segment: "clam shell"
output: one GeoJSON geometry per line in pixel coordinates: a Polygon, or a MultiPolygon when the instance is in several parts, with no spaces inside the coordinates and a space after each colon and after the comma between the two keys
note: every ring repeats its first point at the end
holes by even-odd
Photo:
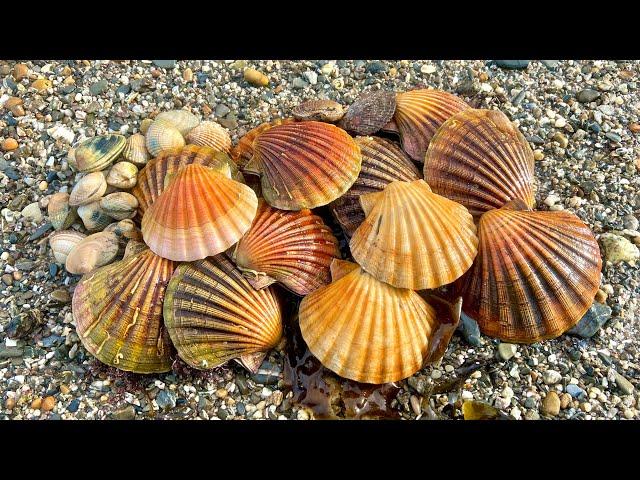
{"type": "Polygon", "coordinates": [[[393,181],[413,181],[421,178],[421,174],[410,159],[400,148],[390,141],[377,137],[356,137],[355,141],[360,147],[362,155],[362,163],[361,170],[355,182],[349,190],[331,204],[331,210],[347,236],[351,238],[357,227],[364,221],[365,216],[360,204],[359,197],[364,194],[383,190],[386,185],[393,181]]]}
{"type": "Polygon", "coordinates": [[[133,163],[127,162],[119,162],[111,167],[106,177],[106,181],[107,185],[120,189],[129,189],[135,186],[137,181],[138,168],[133,163]]]}
{"type": "Polygon", "coordinates": [[[413,160],[422,163],[430,141],[438,128],[453,115],[470,107],[466,102],[454,95],[440,90],[424,89],[418,89],[397,94],[397,106],[394,118],[401,138],[402,147],[413,160]]]}
{"type": "Polygon", "coordinates": [[[393,117],[396,110],[396,95],[394,92],[385,90],[376,90],[363,93],[351,104],[340,122],[339,126],[346,130],[354,132],[359,135],[370,135],[382,129],[393,117]]]}
{"type": "Polygon", "coordinates": [[[117,236],[112,232],[98,232],[83,239],[77,244],[72,249],[68,254],[65,264],[65,267],[68,272],[74,274],[85,274],[90,272],[99,267],[106,265],[114,260],[118,253],[119,245],[117,236]]]}
{"type": "Polygon", "coordinates": [[[300,304],[299,319],[302,335],[312,354],[318,358],[324,366],[341,376],[355,381],[378,384],[398,381],[411,375],[421,368],[429,352],[430,337],[437,326],[435,311],[416,292],[406,289],[399,289],[377,280],[354,263],[334,259],[331,267],[333,283],[318,289],[305,297],[300,304]]]}
{"type": "Polygon", "coordinates": [[[125,148],[123,149],[122,156],[128,161],[138,166],[144,166],[150,158],[149,152],[147,151],[145,138],[143,134],[138,133],[128,137],[125,148]]]}
{"type": "Polygon", "coordinates": [[[155,121],[149,128],[145,136],[146,146],[151,156],[155,157],[159,155],[161,152],[184,146],[185,144],[185,139],[179,131],[166,123],[155,121]]]}
{"type": "Polygon", "coordinates": [[[261,174],[261,184],[263,196],[271,206],[286,210],[296,210],[315,208],[329,203],[344,194],[355,181],[360,171],[361,163],[361,154],[359,146],[345,131],[331,124],[318,122],[297,122],[273,127],[260,134],[254,141],[254,157],[245,167],[244,171],[261,174]]]}
{"type": "Polygon", "coordinates": [[[129,219],[124,219],[117,222],[112,223],[105,228],[104,231],[109,231],[115,233],[119,238],[126,239],[142,240],[142,235],[140,230],[138,229],[133,221],[129,219]]]}
{"type": "Polygon", "coordinates": [[[69,206],[75,206],[86,205],[99,200],[103,196],[107,189],[107,185],[105,177],[102,172],[94,172],[86,175],[80,179],[73,188],[70,194],[69,201],[69,206]]]}
{"type": "Polygon", "coordinates": [[[82,240],[87,237],[85,234],[72,230],[64,230],[60,231],[57,231],[49,235],[48,239],[54,258],[57,263],[64,264],[70,251],[82,240]]]}
{"type": "Polygon", "coordinates": [[[79,172],[86,173],[95,172],[106,169],[115,159],[119,157],[125,146],[126,140],[123,135],[111,134],[91,138],[84,141],[75,148],[73,155],[73,162],[69,161],[79,172]]]}
{"type": "Polygon", "coordinates": [[[135,196],[126,192],[115,192],[103,197],[100,201],[100,206],[106,214],[117,220],[131,219],[135,216],[138,206],[138,202],[135,196]]]}
{"type": "Polygon", "coordinates": [[[180,357],[192,367],[200,369],[211,369],[230,360],[266,352],[278,344],[282,336],[283,327],[280,307],[272,287],[259,290],[254,289],[224,253],[206,259],[179,266],[168,285],[163,308],[165,323],[180,357]]]}
{"type": "MultiPolygon", "coordinates": [[[[199,125],[200,121],[197,116],[185,110],[172,110],[170,111],[162,112],[156,116],[154,123],[161,123],[174,128],[185,138],[192,129],[199,125]]],[[[149,132],[146,133],[147,137],[149,132]]]]}
{"type": "Polygon", "coordinates": [[[127,242],[126,247],[124,253],[123,260],[138,253],[149,248],[147,246],[143,241],[139,241],[132,239],[127,242]]]}
{"type": "Polygon", "coordinates": [[[491,110],[469,109],[455,115],[445,122],[433,138],[426,155],[424,169],[425,179],[435,192],[462,204],[476,217],[491,209],[499,208],[512,199],[521,198],[532,208],[535,200],[532,187],[534,171],[534,162],[533,153],[526,139],[502,112],[491,110]]]}
{"type": "Polygon", "coordinates": [[[118,369],[139,373],[156,373],[170,371],[172,362],[171,356],[172,350],[170,340],[162,319],[162,306],[166,286],[175,267],[173,262],[158,257],[146,249],[123,260],[97,270],[80,281],[74,292],[72,308],[78,334],[85,348],[100,361],[118,369]]]}
{"type": "Polygon", "coordinates": [[[599,287],[602,262],[598,244],[592,232],[577,216],[564,211],[530,211],[521,200],[516,200],[499,209],[489,211],[480,217],[478,228],[479,244],[478,255],[472,267],[459,283],[463,294],[463,310],[477,321],[483,334],[509,342],[529,343],[557,337],[575,325],[589,309],[599,287]]]}
{"type": "Polygon", "coordinates": [[[51,223],[55,230],[63,230],[69,228],[78,217],[76,211],[69,206],[69,193],[65,192],[59,192],[52,195],[49,200],[48,209],[48,215],[51,223]]]}
{"type": "Polygon", "coordinates": [[[260,200],[258,211],[251,227],[238,243],[234,256],[236,263],[245,274],[252,285],[257,289],[277,281],[296,294],[305,295],[330,282],[329,266],[333,257],[340,257],[338,242],[332,233],[330,228],[325,225],[320,217],[313,215],[309,209],[296,212],[277,210],[260,200]]]}
{"type": "Polygon", "coordinates": [[[292,113],[295,119],[299,120],[328,122],[333,123],[338,121],[345,115],[345,110],[342,105],[332,100],[324,99],[312,99],[304,102],[293,108],[292,113]]]}
{"type": "Polygon", "coordinates": [[[141,226],[145,242],[153,252],[165,258],[177,261],[193,261],[223,252],[237,242],[249,228],[255,216],[258,203],[256,195],[248,186],[227,178],[211,169],[197,164],[191,164],[182,168],[164,191],[144,214],[141,226]]]}
{"type": "Polygon", "coordinates": [[[87,230],[92,231],[98,231],[103,229],[111,223],[112,223],[114,219],[101,209],[99,200],[89,204],[78,207],[77,212],[87,230]]]}
{"type": "Polygon", "coordinates": [[[231,156],[235,163],[241,168],[242,168],[250,161],[254,154],[253,147],[253,143],[256,137],[260,134],[274,126],[296,122],[294,118],[286,118],[284,119],[276,119],[270,122],[263,123],[246,133],[243,137],[240,138],[237,145],[231,149],[231,156]]]}
{"type": "Polygon", "coordinates": [[[427,183],[422,180],[410,182],[393,181],[383,191],[364,195],[360,199],[367,218],[356,230],[350,241],[350,249],[354,259],[368,272],[378,279],[396,287],[417,290],[442,286],[452,282],[461,276],[470,268],[477,253],[478,240],[473,218],[463,206],[432,192],[427,183]]]}
{"type": "Polygon", "coordinates": [[[212,148],[217,151],[228,153],[231,148],[231,139],[227,130],[217,123],[212,121],[204,121],[190,131],[186,138],[187,143],[202,146],[207,146],[212,148]]]}

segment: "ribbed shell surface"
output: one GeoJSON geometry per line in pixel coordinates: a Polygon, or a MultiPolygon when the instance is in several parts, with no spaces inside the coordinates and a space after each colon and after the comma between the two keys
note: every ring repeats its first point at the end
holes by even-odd
{"type": "Polygon", "coordinates": [[[393,117],[396,110],[396,95],[394,92],[385,90],[376,90],[362,93],[349,107],[339,123],[340,127],[353,132],[359,135],[370,135],[382,129],[393,117]]]}
{"type": "Polygon", "coordinates": [[[350,268],[330,284],[320,288],[305,297],[300,304],[299,319],[302,335],[312,354],[318,358],[324,366],[341,376],[355,381],[377,384],[398,381],[411,375],[421,368],[428,354],[430,337],[436,326],[435,311],[416,292],[406,289],[399,289],[377,280],[355,264],[351,264],[350,268]]]}
{"type": "Polygon", "coordinates": [[[79,172],[88,173],[103,170],[109,166],[121,153],[125,147],[126,141],[125,136],[113,134],[94,137],[86,140],[79,145],[75,150],[74,155],[76,168],[79,172]]]}
{"type": "Polygon", "coordinates": [[[530,208],[534,205],[533,181],[534,171],[534,162],[533,153],[525,138],[501,111],[469,109],[451,117],[440,129],[433,138],[425,157],[424,171],[425,179],[434,191],[466,206],[475,218],[488,210],[501,207],[511,200],[519,198],[525,201],[530,208]]]}
{"type": "Polygon", "coordinates": [[[352,137],[343,130],[331,124],[319,122],[298,122],[273,127],[258,136],[254,142],[254,157],[245,167],[245,171],[259,173],[261,177],[262,193],[267,202],[274,207],[286,210],[298,210],[315,208],[329,203],[344,194],[355,181],[360,171],[361,163],[360,149],[352,137]]]}
{"type": "Polygon", "coordinates": [[[431,139],[440,126],[453,115],[470,107],[466,102],[454,95],[443,91],[430,89],[418,89],[397,94],[397,105],[394,119],[400,135],[403,149],[413,160],[422,163],[431,139]]]}
{"type": "Polygon", "coordinates": [[[168,125],[176,129],[185,138],[191,130],[199,125],[200,121],[196,115],[186,110],[179,109],[177,110],[172,110],[159,113],[155,119],[155,122],[168,125]]]}
{"type": "Polygon", "coordinates": [[[262,123],[248,132],[240,138],[237,145],[231,149],[231,156],[238,166],[242,168],[250,161],[254,154],[253,147],[253,143],[256,137],[261,133],[275,126],[284,124],[293,123],[297,120],[293,118],[279,118],[268,122],[262,123]]]}
{"type": "Polygon", "coordinates": [[[477,252],[476,228],[472,217],[464,207],[432,192],[428,185],[422,179],[411,182],[391,182],[382,192],[365,195],[361,200],[371,200],[370,212],[365,208],[366,219],[356,230],[350,241],[350,249],[355,260],[368,272],[378,279],[397,287],[418,290],[438,287],[452,282],[464,274],[472,264],[477,252]]]}
{"type": "Polygon", "coordinates": [[[194,368],[211,369],[228,361],[259,352],[265,352],[277,345],[281,338],[283,329],[280,307],[271,287],[256,291],[223,253],[214,257],[179,266],[169,284],[164,304],[164,319],[172,340],[181,358],[194,368]]]}
{"type": "Polygon", "coordinates": [[[171,342],[162,320],[162,308],[165,289],[174,270],[174,263],[161,258],[146,249],[123,260],[101,268],[83,278],[75,289],[72,306],[78,334],[85,348],[103,363],[122,370],[140,373],[152,373],[165,372],[171,370],[171,342]]]}
{"type": "Polygon", "coordinates": [[[212,148],[215,150],[227,153],[231,150],[231,139],[228,132],[222,126],[215,122],[211,121],[206,121],[201,123],[190,131],[186,138],[187,143],[200,146],[207,146],[212,148]]]}
{"type": "Polygon", "coordinates": [[[147,149],[151,156],[155,157],[165,151],[175,148],[179,148],[185,146],[185,139],[179,131],[167,123],[156,121],[154,121],[146,132],[145,139],[145,144],[147,149]]]}

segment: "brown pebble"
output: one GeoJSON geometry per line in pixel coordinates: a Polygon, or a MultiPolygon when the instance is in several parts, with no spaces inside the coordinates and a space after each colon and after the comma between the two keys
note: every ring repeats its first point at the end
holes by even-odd
{"type": "Polygon", "coordinates": [[[540,375],[536,372],[532,370],[530,373],[531,379],[532,377],[532,382],[535,383],[539,376],[540,375]]]}
{"type": "Polygon", "coordinates": [[[607,293],[600,289],[596,292],[595,300],[599,303],[605,304],[607,300],[608,296],[607,293]]]}
{"type": "Polygon", "coordinates": [[[43,78],[39,78],[33,82],[31,86],[39,92],[43,91],[52,87],[52,83],[50,80],[43,78]]]}
{"type": "Polygon", "coordinates": [[[561,409],[566,409],[572,403],[572,399],[571,395],[567,393],[563,393],[560,398],[560,405],[561,409]]]}
{"type": "Polygon", "coordinates": [[[478,77],[481,82],[486,82],[489,78],[488,74],[485,72],[481,72],[478,77]]]}
{"type": "Polygon", "coordinates": [[[39,398],[35,398],[31,403],[31,409],[36,410],[40,410],[42,402],[42,399],[38,397],[39,398]]]}
{"type": "Polygon", "coordinates": [[[71,76],[70,75],[64,78],[63,83],[65,85],[70,85],[75,84],[75,79],[71,76]]]}
{"type": "Polygon", "coordinates": [[[72,70],[67,64],[63,69],[61,73],[62,76],[67,77],[71,75],[72,74],[72,70]]]}
{"type": "Polygon", "coordinates": [[[46,396],[42,402],[41,410],[47,412],[45,411],[50,411],[54,409],[56,404],[56,399],[52,396],[48,396],[47,398],[46,396]]]}
{"type": "Polygon", "coordinates": [[[202,111],[205,116],[209,116],[212,112],[212,109],[206,104],[205,103],[202,107],[202,111]]]}
{"type": "Polygon", "coordinates": [[[631,123],[629,126],[629,130],[634,133],[639,133],[640,131],[640,124],[638,123],[631,123]]]}
{"type": "Polygon", "coordinates": [[[193,72],[190,68],[186,68],[183,72],[183,79],[187,82],[191,82],[193,79],[193,72]]]}
{"type": "Polygon", "coordinates": [[[21,117],[25,115],[25,111],[23,106],[21,105],[14,105],[10,110],[13,116],[16,117],[21,117]]]}
{"type": "Polygon", "coordinates": [[[266,86],[269,84],[269,80],[267,76],[255,69],[251,68],[247,68],[244,72],[244,79],[249,83],[255,86],[266,86]]]}
{"type": "Polygon", "coordinates": [[[21,98],[17,97],[9,97],[5,103],[4,102],[4,107],[9,110],[15,106],[17,105],[21,105],[23,104],[23,100],[21,98]]]}
{"type": "Polygon", "coordinates": [[[18,143],[15,139],[11,138],[6,138],[2,143],[2,150],[5,151],[10,151],[14,150],[18,148],[18,143]]]}
{"type": "Polygon", "coordinates": [[[20,271],[15,271],[12,273],[14,281],[20,281],[23,277],[23,273],[20,271]]]}
{"type": "Polygon", "coordinates": [[[62,288],[60,288],[51,292],[51,298],[56,301],[65,304],[70,302],[71,301],[71,297],[67,290],[62,288]]]}
{"type": "Polygon", "coordinates": [[[15,407],[16,403],[15,399],[12,397],[10,397],[5,400],[5,407],[7,410],[11,410],[15,407]]]}
{"type": "Polygon", "coordinates": [[[10,74],[11,72],[11,68],[8,64],[4,63],[1,63],[0,66],[0,76],[5,76],[10,74]]]}
{"type": "Polygon", "coordinates": [[[29,75],[29,68],[24,64],[16,64],[13,71],[14,80],[19,81],[25,78],[29,75]]]}
{"type": "Polygon", "coordinates": [[[151,74],[153,78],[157,78],[161,76],[161,72],[159,70],[155,69],[151,71],[151,74]]]}
{"type": "Polygon", "coordinates": [[[70,392],[70,388],[64,384],[61,384],[59,388],[60,389],[60,393],[64,394],[68,394],[70,392]]]}
{"type": "Polygon", "coordinates": [[[276,94],[281,93],[284,89],[283,85],[279,85],[275,88],[274,93],[276,94]]]}
{"type": "Polygon", "coordinates": [[[395,67],[391,67],[389,70],[388,74],[391,78],[395,78],[397,75],[397,69],[395,67]]]}
{"type": "Polygon", "coordinates": [[[558,415],[561,407],[561,403],[560,399],[558,395],[555,391],[549,391],[543,400],[542,405],[542,412],[547,415],[554,416],[558,415]]]}
{"type": "Polygon", "coordinates": [[[2,277],[2,281],[5,285],[10,286],[13,284],[13,278],[11,274],[3,274],[2,277]]]}

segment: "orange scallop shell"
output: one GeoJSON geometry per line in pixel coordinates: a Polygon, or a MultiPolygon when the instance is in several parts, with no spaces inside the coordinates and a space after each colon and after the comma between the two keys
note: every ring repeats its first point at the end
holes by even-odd
{"type": "Polygon", "coordinates": [[[191,130],[186,137],[186,143],[201,146],[207,146],[212,148],[215,150],[227,153],[231,150],[231,139],[227,130],[217,123],[212,121],[205,121],[202,122],[191,130]]]}
{"type": "Polygon", "coordinates": [[[240,139],[237,145],[231,149],[231,157],[241,169],[250,161],[254,154],[253,147],[253,143],[256,137],[261,133],[275,126],[285,124],[294,123],[296,118],[288,118],[280,119],[280,118],[272,121],[263,123],[249,131],[242,137],[240,139]]]}

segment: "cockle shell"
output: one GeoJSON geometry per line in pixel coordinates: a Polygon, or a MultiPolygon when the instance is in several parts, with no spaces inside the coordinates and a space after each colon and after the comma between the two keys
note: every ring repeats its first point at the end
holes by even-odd
{"type": "Polygon", "coordinates": [[[102,172],[94,172],[86,175],[80,179],[73,188],[70,194],[69,201],[69,206],[75,206],[86,205],[99,200],[103,196],[107,189],[107,185],[105,177],[102,172]]]}
{"type": "Polygon", "coordinates": [[[198,164],[190,164],[180,169],[171,182],[143,216],[141,227],[144,239],[153,252],[165,258],[177,261],[193,261],[223,252],[237,242],[250,227],[256,213],[258,202],[256,195],[249,187],[226,177],[208,168],[198,164]]]}
{"type": "Polygon", "coordinates": [[[530,343],[557,337],[575,325],[590,307],[599,287],[602,262],[597,241],[588,227],[573,214],[563,211],[530,211],[522,200],[515,200],[499,209],[490,210],[480,217],[478,228],[479,244],[478,255],[472,267],[458,283],[462,291],[464,311],[477,321],[482,332],[507,342],[530,343]]]}
{"type": "Polygon", "coordinates": [[[115,192],[103,197],[100,201],[100,206],[106,214],[117,220],[132,219],[136,214],[138,203],[136,197],[129,193],[125,192],[115,192]]]}
{"type": "Polygon", "coordinates": [[[137,133],[128,137],[126,145],[121,155],[128,161],[138,166],[144,166],[150,158],[149,153],[146,148],[146,141],[144,135],[139,133],[137,133]]]}
{"type": "Polygon", "coordinates": [[[117,257],[119,246],[117,236],[112,232],[98,232],[83,239],[77,244],[72,249],[68,254],[65,263],[65,267],[68,272],[74,274],[85,274],[90,272],[113,261],[117,257]]]}
{"type": "Polygon", "coordinates": [[[80,172],[85,173],[95,172],[106,169],[115,159],[119,157],[125,146],[126,140],[123,135],[112,134],[89,138],[76,147],[73,153],[73,162],[69,162],[80,172]]]}
{"type": "MultiPolygon", "coordinates": [[[[169,111],[162,112],[156,116],[154,123],[164,124],[174,128],[184,137],[186,137],[192,129],[199,125],[200,121],[197,116],[185,110],[171,110],[169,111]]],[[[148,131],[146,135],[148,136],[148,131]]]]}
{"type": "Polygon", "coordinates": [[[398,94],[396,98],[397,103],[396,112],[394,117],[401,139],[403,149],[413,160],[422,163],[431,139],[439,127],[451,116],[470,107],[466,102],[454,95],[440,90],[424,89],[418,89],[398,94]]]}
{"type": "Polygon", "coordinates": [[[362,155],[362,163],[361,170],[355,182],[349,190],[331,204],[331,210],[347,236],[351,237],[356,229],[364,220],[365,216],[360,204],[359,197],[364,194],[383,190],[388,183],[398,180],[403,181],[413,181],[421,178],[421,174],[410,159],[400,148],[390,141],[377,137],[356,137],[355,141],[360,147],[362,155]]]}
{"type": "Polygon", "coordinates": [[[112,223],[114,219],[101,209],[99,200],[89,204],[78,206],[77,212],[87,230],[92,231],[98,231],[103,229],[111,223],[112,223]]]}
{"type": "Polygon", "coordinates": [[[385,90],[376,90],[362,93],[348,108],[339,125],[346,130],[354,132],[359,135],[370,135],[382,129],[393,117],[396,110],[396,95],[394,92],[385,90]]]}
{"type": "Polygon", "coordinates": [[[330,282],[329,266],[333,257],[340,257],[338,242],[329,228],[325,225],[320,217],[313,215],[309,209],[296,212],[278,210],[260,200],[258,211],[251,227],[238,243],[234,255],[235,262],[255,288],[262,288],[277,281],[296,294],[305,295],[330,282]]]}
{"type": "Polygon", "coordinates": [[[382,192],[366,194],[359,198],[367,218],[356,230],[350,241],[350,249],[354,259],[368,272],[376,278],[397,287],[418,290],[438,287],[452,282],[464,274],[470,267],[477,253],[478,240],[473,218],[463,206],[432,192],[427,183],[422,180],[410,182],[391,181],[382,192]]]}
{"type": "Polygon", "coordinates": [[[164,151],[185,146],[185,140],[181,133],[175,128],[166,123],[155,121],[154,122],[147,131],[145,138],[147,149],[152,157],[155,157],[164,151]]]}
{"type": "Polygon", "coordinates": [[[190,131],[186,138],[187,143],[202,146],[207,146],[212,148],[217,151],[228,153],[231,148],[231,139],[227,130],[217,123],[212,121],[204,121],[190,131]]]}
{"type": "Polygon", "coordinates": [[[57,231],[49,235],[48,239],[54,258],[57,263],[64,264],[70,251],[82,240],[87,237],[83,233],[72,230],[60,230],[62,231],[57,231]]]}
{"type": "Polygon", "coordinates": [[[264,198],[273,207],[286,210],[296,210],[315,208],[329,203],[344,194],[355,181],[360,171],[361,163],[361,152],[355,141],[343,130],[331,124],[319,122],[297,122],[273,127],[258,135],[254,142],[254,157],[245,167],[244,171],[261,175],[261,185],[264,198]]]}
{"type": "Polygon", "coordinates": [[[106,177],[106,181],[107,185],[120,189],[130,189],[136,185],[138,169],[133,163],[127,162],[118,162],[111,167],[106,177]]]}
{"type": "Polygon", "coordinates": [[[120,238],[125,239],[129,239],[142,240],[142,235],[140,230],[138,229],[133,221],[129,219],[124,219],[117,222],[112,223],[105,228],[104,231],[110,231],[116,234],[120,238]]]}
{"type": "Polygon", "coordinates": [[[76,210],[69,206],[69,193],[65,192],[59,192],[54,194],[50,197],[48,207],[47,205],[49,218],[55,230],[63,230],[70,227],[77,218],[78,218],[76,210]]]}
{"type": "Polygon", "coordinates": [[[302,335],[311,352],[326,367],[343,377],[360,382],[379,384],[397,381],[412,375],[422,367],[429,352],[430,337],[437,326],[435,311],[414,291],[407,289],[399,289],[378,280],[363,270],[355,263],[334,259],[331,266],[333,283],[318,289],[305,297],[300,304],[299,319],[302,335]]]}
{"type": "Polygon", "coordinates": [[[241,137],[235,147],[231,149],[231,156],[235,163],[241,168],[243,168],[250,161],[254,154],[253,147],[253,143],[256,137],[261,133],[275,126],[284,124],[295,123],[295,118],[286,118],[284,119],[276,119],[270,122],[265,122],[254,128],[241,137]]]}
{"type": "Polygon", "coordinates": [[[171,370],[171,342],[162,318],[162,308],[165,289],[175,267],[173,262],[156,256],[148,248],[111,265],[99,269],[83,278],[75,289],[72,305],[73,315],[79,337],[86,349],[101,362],[118,369],[139,373],[157,373],[171,370]]]}
{"type": "Polygon", "coordinates": [[[532,208],[535,200],[532,187],[534,172],[534,162],[533,153],[527,141],[514,124],[500,111],[476,109],[468,109],[453,116],[445,122],[432,139],[426,155],[424,169],[425,179],[435,192],[466,206],[475,218],[488,210],[499,208],[509,201],[518,198],[523,200],[532,208]]]}
{"type": "Polygon", "coordinates": [[[346,110],[342,105],[332,100],[324,99],[312,99],[304,102],[293,108],[292,113],[297,120],[320,121],[333,123],[339,121],[344,115],[346,110]]]}
{"type": "Polygon", "coordinates": [[[180,357],[194,368],[209,369],[219,366],[230,360],[250,356],[262,356],[278,344],[282,336],[283,327],[280,307],[272,287],[259,290],[254,289],[224,253],[206,259],[179,266],[168,285],[163,308],[165,323],[180,357]]]}

